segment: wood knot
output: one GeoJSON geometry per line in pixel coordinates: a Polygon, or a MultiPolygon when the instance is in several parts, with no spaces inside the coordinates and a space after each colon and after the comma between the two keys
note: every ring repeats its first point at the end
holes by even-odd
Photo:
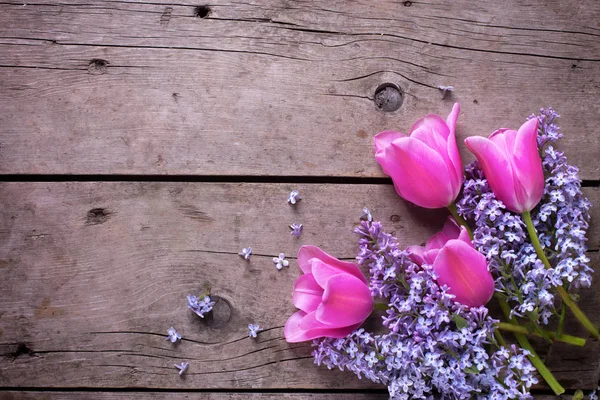
{"type": "Polygon", "coordinates": [[[203,19],[208,17],[210,15],[211,11],[211,9],[206,5],[202,5],[204,6],[196,6],[194,9],[194,14],[195,16],[203,19]]]}
{"type": "Polygon", "coordinates": [[[111,217],[111,212],[104,208],[95,208],[88,211],[86,217],[86,225],[96,225],[101,224],[107,221],[111,217]]]}
{"type": "Polygon", "coordinates": [[[401,221],[401,217],[399,215],[395,215],[395,214],[390,216],[390,221],[395,223],[401,221]]]}
{"type": "Polygon", "coordinates": [[[395,111],[399,109],[403,102],[403,97],[401,89],[396,85],[392,83],[384,83],[379,85],[375,91],[374,98],[374,102],[377,108],[382,111],[387,112],[391,112],[395,111]]]}
{"type": "Polygon", "coordinates": [[[89,63],[88,68],[88,72],[92,75],[101,75],[106,73],[109,62],[105,60],[101,59],[92,59],[89,63]]]}

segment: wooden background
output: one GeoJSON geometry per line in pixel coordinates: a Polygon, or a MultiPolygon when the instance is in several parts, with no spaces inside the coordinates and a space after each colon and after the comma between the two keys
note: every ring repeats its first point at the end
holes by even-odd
{"type": "MultiPolygon", "coordinates": [[[[445,211],[423,211],[399,199],[373,158],[372,137],[383,129],[407,130],[414,121],[430,111],[446,116],[455,101],[462,103],[457,136],[485,135],[502,126],[515,128],[541,107],[553,106],[562,116],[559,123],[565,136],[559,145],[580,169],[586,193],[594,204],[589,244],[593,266],[600,271],[600,181],[598,119],[600,112],[600,4],[597,0],[493,1],[216,1],[212,3],[153,1],[0,1],[0,387],[1,399],[155,398],[365,400],[387,398],[385,389],[345,373],[313,366],[310,344],[287,344],[281,335],[284,322],[292,312],[291,287],[299,274],[294,257],[300,244],[316,244],[337,257],[353,259],[358,247],[352,231],[364,206],[406,245],[423,242],[444,223],[445,211]],[[185,296],[208,286],[219,300],[211,317],[201,321],[187,310],[185,296]],[[379,111],[374,102],[375,90],[383,84],[396,84],[403,93],[401,108],[393,112],[379,111]],[[291,261],[291,268],[277,271],[270,260],[283,251],[291,261]],[[182,342],[173,346],[163,338],[171,325],[185,336],[182,342]],[[289,223],[304,223],[304,234],[299,241],[289,235],[289,223]],[[257,323],[266,329],[254,340],[247,337],[247,323],[257,323]],[[294,188],[304,195],[297,207],[287,205],[286,196],[294,188]],[[190,362],[189,372],[181,379],[172,365],[185,359],[190,362]],[[255,250],[249,264],[236,254],[249,245],[255,250]],[[443,100],[437,85],[454,85],[454,91],[443,100]]],[[[539,347],[558,379],[570,390],[596,388],[600,375],[600,344],[592,342],[582,349],[563,346],[539,347]]],[[[581,291],[583,307],[594,321],[600,320],[600,272],[592,289],[581,291]]],[[[551,398],[546,387],[536,387],[537,399],[551,398]]],[[[583,334],[574,323],[568,330],[583,334]]],[[[466,163],[473,157],[462,151],[466,163]]]]}

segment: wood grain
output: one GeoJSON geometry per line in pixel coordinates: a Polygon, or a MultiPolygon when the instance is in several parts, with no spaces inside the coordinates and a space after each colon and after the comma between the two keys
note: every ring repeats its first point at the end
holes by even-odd
{"type": "MultiPolygon", "coordinates": [[[[389,230],[397,234],[403,246],[422,242],[442,225],[445,215],[440,212],[421,212],[397,198],[391,185],[360,185],[176,183],[59,182],[53,183],[0,183],[2,210],[0,221],[0,387],[84,388],[249,389],[347,389],[380,388],[348,373],[313,366],[309,344],[287,344],[282,337],[282,325],[293,310],[290,299],[293,281],[299,274],[293,257],[301,244],[316,244],[337,257],[354,258],[358,246],[352,230],[363,207],[368,205],[389,230]],[[208,285],[219,300],[212,317],[202,320],[186,310],[185,297],[188,293],[200,294],[208,285]],[[282,251],[292,260],[290,269],[275,270],[271,258],[282,251]],[[165,341],[166,329],[174,325],[185,339],[176,346],[165,341]],[[306,228],[300,241],[292,238],[287,224],[301,222],[306,228]],[[265,328],[256,341],[247,337],[247,324],[256,322],[265,328]],[[299,189],[304,199],[294,208],[285,199],[292,188],[299,189]],[[181,380],[172,364],[186,359],[191,364],[187,375],[181,380]],[[243,261],[236,252],[250,245],[255,250],[250,262],[243,261]]],[[[600,375],[599,344],[590,342],[583,350],[558,345],[541,353],[562,383],[569,388],[594,388],[600,375]]],[[[600,320],[600,273],[596,273],[595,289],[582,291],[582,306],[593,320],[600,320]]],[[[598,267],[598,234],[593,232],[590,242],[594,244],[591,264],[598,267]]],[[[585,189],[594,204],[599,204],[597,188],[585,189]]],[[[575,324],[570,323],[568,331],[580,334],[575,324]]],[[[374,316],[367,326],[377,324],[374,316]]]]}
{"type": "MultiPolygon", "coordinates": [[[[279,393],[275,394],[265,393],[245,393],[241,394],[227,393],[212,393],[208,392],[196,393],[170,393],[166,392],[154,393],[150,392],[136,393],[132,392],[122,393],[82,392],[34,392],[9,391],[5,392],[0,392],[0,400],[71,400],[75,399],[104,400],[155,399],[180,400],[197,399],[201,398],[207,400],[253,400],[257,399],[266,400],[284,399],[297,400],[386,400],[390,397],[385,394],[335,393],[320,394],[322,393],[279,393]]],[[[573,396],[555,396],[537,395],[533,397],[537,400],[571,400],[573,396]]]]}
{"type": "MultiPolygon", "coordinates": [[[[195,3],[100,1],[40,1],[33,3],[6,1],[0,4],[0,174],[245,175],[383,177],[372,153],[372,136],[385,128],[406,131],[416,119],[430,112],[446,115],[455,100],[463,104],[458,131],[460,139],[470,135],[485,135],[502,126],[517,128],[528,114],[552,105],[563,115],[560,123],[566,136],[561,146],[579,165],[583,179],[600,180],[600,168],[596,160],[600,150],[596,121],[600,111],[600,4],[596,0],[528,2],[376,2],[335,2],[326,6],[318,1],[217,2],[206,18],[195,17],[195,3]],[[376,88],[387,81],[398,85],[405,92],[404,103],[397,112],[379,112],[372,101],[376,88]],[[455,91],[443,101],[437,85],[454,85],[455,91]]],[[[473,159],[462,149],[466,161],[473,159]]]]}

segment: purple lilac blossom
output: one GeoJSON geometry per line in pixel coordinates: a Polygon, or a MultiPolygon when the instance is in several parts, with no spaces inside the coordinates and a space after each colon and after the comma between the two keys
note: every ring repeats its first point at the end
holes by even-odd
{"type": "Polygon", "coordinates": [[[503,204],[495,198],[477,161],[466,167],[466,177],[462,198],[456,203],[460,216],[475,222],[474,244],[487,258],[496,283],[496,290],[506,296],[512,306],[511,315],[526,316],[535,321],[547,324],[551,316],[557,313],[554,300],[554,287],[564,285],[568,287],[590,287],[592,270],[589,266],[585,235],[589,225],[589,214],[590,202],[583,196],[577,168],[567,164],[564,154],[547,144],[556,142],[562,136],[555,122],[558,115],[552,108],[546,110],[542,109],[539,119],[538,139],[546,180],[544,195],[537,207],[532,212],[532,219],[553,269],[546,270],[529,241],[526,229],[521,217],[506,210],[503,204]]]}
{"type": "Polygon", "coordinates": [[[259,328],[261,327],[257,324],[248,324],[249,333],[249,337],[254,338],[256,338],[258,333],[264,329],[259,328]]]}
{"type": "Polygon", "coordinates": [[[171,327],[168,330],[168,335],[166,339],[171,341],[171,343],[174,343],[181,339],[181,335],[177,332],[175,328],[171,327]]]}
{"type": "Polygon", "coordinates": [[[289,204],[294,205],[299,201],[303,199],[302,198],[297,190],[293,190],[289,195],[287,200],[289,204]]]}
{"type": "Polygon", "coordinates": [[[356,230],[360,237],[359,264],[370,268],[370,285],[373,297],[385,298],[390,302],[382,324],[388,328],[388,333],[375,335],[360,329],[342,339],[315,339],[313,355],[317,364],[333,368],[347,369],[374,382],[387,385],[391,400],[412,399],[531,398],[528,391],[532,384],[537,383],[532,365],[526,357],[528,353],[514,346],[507,348],[499,346],[493,336],[496,321],[488,316],[487,307],[468,308],[453,301],[453,296],[437,284],[430,265],[419,266],[411,261],[407,252],[399,249],[396,239],[383,231],[380,222],[363,221],[356,230]]]}
{"type": "Polygon", "coordinates": [[[291,235],[299,239],[302,234],[303,228],[303,224],[298,224],[294,223],[289,226],[289,228],[292,230],[291,235]]]}
{"type": "Polygon", "coordinates": [[[188,304],[188,308],[198,315],[199,317],[204,318],[205,314],[211,311],[216,303],[211,300],[210,296],[207,295],[203,297],[202,296],[198,297],[188,294],[187,298],[188,304]]]}
{"type": "Polygon", "coordinates": [[[184,361],[180,365],[178,364],[174,364],[174,365],[179,371],[179,375],[182,376],[187,370],[189,365],[190,364],[184,361]]]}
{"type": "Polygon", "coordinates": [[[252,248],[250,247],[246,248],[242,248],[242,250],[237,254],[242,257],[246,260],[249,260],[252,253],[252,248]]]}
{"type": "Polygon", "coordinates": [[[280,270],[284,267],[288,267],[289,265],[289,261],[287,260],[285,260],[285,256],[284,253],[280,253],[278,257],[274,257],[272,260],[278,270],[280,270]]]}

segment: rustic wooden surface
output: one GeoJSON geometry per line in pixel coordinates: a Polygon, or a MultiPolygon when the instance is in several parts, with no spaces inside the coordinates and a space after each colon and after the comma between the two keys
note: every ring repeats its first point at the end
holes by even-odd
{"type": "MultiPolygon", "coordinates": [[[[341,258],[353,259],[358,248],[352,230],[364,205],[407,245],[423,242],[444,223],[444,211],[423,211],[399,199],[373,159],[372,136],[385,128],[407,131],[416,119],[429,112],[446,115],[455,101],[462,103],[457,136],[486,135],[502,125],[515,128],[540,107],[554,106],[562,116],[559,123],[565,135],[559,146],[578,165],[593,207],[589,243],[591,264],[600,271],[600,180],[598,120],[600,113],[600,4],[597,0],[525,2],[338,1],[332,2],[274,0],[205,4],[159,0],[56,1],[0,1],[0,181],[0,382],[0,399],[155,398],[363,400],[387,398],[384,389],[346,373],[313,366],[309,344],[286,344],[281,329],[292,308],[289,294],[298,271],[293,257],[301,244],[315,244],[341,258]],[[185,309],[185,295],[202,291],[207,285],[219,299],[213,316],[201,321],[185,309]],[[373,100],[377,87],[390,83],[403,90],[403,103],[396,112],[379,111],[373,100]],[[176,346],[163,340],[167,327],[175,325],[185,338],[176,346]],[[277,272],[270,259],[282,251],[291,259],[291,267],[277,272]],[[299,189],[305,198],[296,208],[285,202],[291,189],[299,189]],[[247,337],[247,324],[255,322],[266,328],[255,341],[247,337]],[[185,359],[191,364],[183,380],[171,365],[185,359]],[[304,223],[302,239],[290,237],[289,223],[304,223]],[[236,254],[245,246],[253,246],[254,256],[247,263],[236,254]],[[443,100],[437,85],[454,85],[454,91],[443,100]]],[[[596,388],[600,375],[600,344],[591,342],[583,349],[560,346],[539,349],[558,378],[569,390],[596,388]]],[[[600,320],[600,274],[597,270],[594,288],[581,291],[583,307],[595,321],[600,320]]],[[[536,399],[551,399],[540,387],[536,399]]],[[[473,158],[463,151],[465,162],[473,158]]]]}

